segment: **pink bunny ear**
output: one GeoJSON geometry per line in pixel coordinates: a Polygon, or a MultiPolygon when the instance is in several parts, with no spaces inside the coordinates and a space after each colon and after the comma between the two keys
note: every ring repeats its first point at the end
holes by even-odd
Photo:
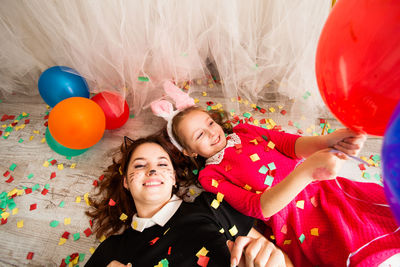
{"type": "Polygon", "coordinates": [[[193,98],[189,97],[189,95],[181,91],[181,89],[176,86],[170,81],[166,81],[163,85],[164,89],[168,96],[169,96],[175,101],[175,105],[178,110],[182,110],[195,104],[193,98]]]}
{"type": "Polygon", "coordinates": [[[167,119],[173,114],[173,107],[171,103],[165,100],[161,100],[153,102],[152,101],[151,106],[152,112],[157,116],[167,119]]]}

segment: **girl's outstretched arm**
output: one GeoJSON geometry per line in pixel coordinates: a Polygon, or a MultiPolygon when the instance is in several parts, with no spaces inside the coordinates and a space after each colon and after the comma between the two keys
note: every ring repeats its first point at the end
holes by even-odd
{"type": "Polygon", "coordinates": [[[344,152],[351,155],[357,154],[365,140],[366,136],[362,134],[358,134],[346,128],[342,128],[344,129],[339,129],[327,135],[317,136],[303,136],[297,139],[295,145],[295,152],[297,157],[302,158],[306,158],[316,152],[322,149],[329,148],[335,148],[344,152]]]}

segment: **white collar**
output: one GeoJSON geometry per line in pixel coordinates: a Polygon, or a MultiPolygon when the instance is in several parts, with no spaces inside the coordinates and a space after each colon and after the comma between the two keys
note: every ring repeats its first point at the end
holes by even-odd
{"type": "Polygon", "coordinates": [[[219,164],[222,160],[224,156],[224,152],[226,148],[231,147],[232,147],[236,144],[241,144],[241,140],[239,136],[235,133],[231,133],[233,134],[230,134],[226,137],[228,138],[226,146],[220,151],[211,157],[207,159],[205,165],[215,164],[219,164]]]}
{"type": "Polygon", "coordinates": [[[179,208],[182,202],[182,199],[181,199],[175,195],[173,195],[169,201],[155,214],[150,218],[141,218],[137,216],[137,213],[133,215],[132,221],[131,225],[134,230],[141,232],[147,228],[151,227],[157,224],[158,225],[162,227],[166,224],[179,208]]]}

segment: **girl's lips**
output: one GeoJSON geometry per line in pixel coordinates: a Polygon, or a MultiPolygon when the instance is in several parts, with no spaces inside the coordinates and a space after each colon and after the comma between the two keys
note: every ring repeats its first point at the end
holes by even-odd
{"type": "Polygon", "coordinates": [[[219,143],[221,139],[219,135],[217,139],[213,144],[214,145],[215,145],[219,143]]]}
{"type": "Polygon", "coordinates": [[[148,187],[154,187],[159,186],[165,183],[161,182],[163,181],[157,180],[150,180],[146,181],[144,184],[143,182],[143,186],[148,187]]]}

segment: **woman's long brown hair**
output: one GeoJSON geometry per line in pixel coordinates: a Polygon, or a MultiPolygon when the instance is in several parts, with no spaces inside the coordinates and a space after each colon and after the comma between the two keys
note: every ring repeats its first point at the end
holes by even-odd
{"type": "Polygon", "coordinates": [[[118,157],[113,159],[113,164],[108,167],[104,172],[104,178],[100,183],[97,192],[89,198],[92,207],[85,213],[92,219],[93,225],[93,231],[98,239],[104,235],[107,236],[121,232],[131,225],[132,217],[136,212],[136,208],[132,197],[130,193],[123,185],[124,177],[126,174],[131,156],[133,152],[140,145],[146,143],[154,143],[159,145],[169,154],[176,173],[177,187],[173,189],[173,193],[177,192],[180,186],[187,186],[195,179],[191,162],[178,150],[169,142],[166,131],[163,130],[153,135],[135,140],[125,138],[125,142],[120,147],[120,152],[118,157]],[[127,219],[123,221],[119,219],[122,213],[127,214],[127,219]],[[114,206],[109,205],[110,199],[116,203],[114,206]]]}

